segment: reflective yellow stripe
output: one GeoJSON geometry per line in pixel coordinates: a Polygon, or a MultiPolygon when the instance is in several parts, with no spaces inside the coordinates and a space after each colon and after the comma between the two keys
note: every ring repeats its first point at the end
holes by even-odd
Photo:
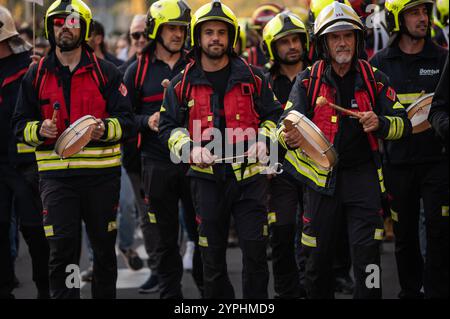
{"type": "Polygon", "coordinates": [[[393,109],[404,109],[404,107],[400,102],[396,102],[393,106],[393,109]]]}
{"type": "Polygon", "coordinates": [[[195,171],[202,173],[211,174],[213,174],[213,170],[212,167],[203,168],[205,169],[199,167],[195,165],[191,165],[190,167],[195,171]]]}
{"type": "Polygon", "coordinates": [[[165,112],[166,112],[166,108],[162,105],[160,109],[160,113],[165,112]]]}
{"type": "Polygon", "coordinates": [[[268,225],[263,225],[263,236],[268,236],[269,232],[268,234],[268,225]]]}
{"type": "Polygon", "coordinates": [[[117,229],[117,225],[116,221],[112,221],[108,223],[108,232],[109,232],[113,231],[117,229]]]}
{"type": "Polygon", "coordinates": [[[442,216],[445,217],[449,217],[449,206],[442,206],[442,216]]]}
{"type": "Polygon", "coordinates": [[[53,226],[51,225],[47,226],[44,226],[44,228],[45,236],[48,237],[54,236],[54,233],[53,226]]]}
{"type": "Polygon", "coordinates": [[[293,103],[290,101],[289,100],[286,104],[284,109],[285,111],[289,109],[293,106],[293,103]]]}
{"type": "Polygon", "coordinates": [[[28,144],[18,143],[17,144],[17,152],[20,154],[34,153],[35,151],[35,147],[27,145],[28,144]]]}
{"type": "Polygon", "coordinates": [[[285,158],[287,160],[293,165],[297,172],[306,177],[312,181],[320,187],[325,187],[327,179],[329,172],[325,170],[318,168],[314,162],[308,157],[304,155],[298,150],[294,151],[288,151],[285,158]]]}
{"type": "Polygon", "coordinates": [[[283,147],[283,148],[288,149],[288,147],[284,139],[284,135],[283,132],[285,128],[285,126],[284,125],[280,125],[282,126],[278,128],[276,132],[276,136],[279,142],[283,147]]]}
{"type": "Polygon", "coordinates": [[[272,212],[268,213],[268,221],[269,225],[273,223],[276,223],[277,219],[276,218],[276,214],[275,212],[272,212]]]}
{"type": "MultiPolygon", "coordinates": [[[[115,156],[121,154],[120,144],[110,146],[102,147],[87,147],[83,149],[78,153],[71,157],[69,159],[86,158],[90,158],[94,157],[98,158],[115,156]]],[[[36,158],[38,161],[43,160],[60,160],[60,157],[52,150],[41,150],[36,152],[36,158]]]]}
{"type": "Polygon", "coordinates": [[[383,240],[384,234],[384,229],[375,229],[374,238],[376,240],[383,240]]]}
{"type": "Polygon", "coordinates": [[[208,242],[207,237],[205,237],[199,236],[199,246],[206,247],[208,247],[208,242]]]}
{"type": "Polygon", "coordinates": [[[105,168],[116,167],[121,165],[121,158],[120,154],[114,157],[100,158],[89,159],[75,158],[62,159],[52,160],[42,160],[38,161],[38,169],[40,172],[45,171],[57,170],[74,169],[91,168],[89,169],[100,168],[105,168]]]}
{"type": "Polygon", "coordinates": [[[379,180],[380,188],[380,189],[383,194],[386,190],[384,183],[383,172],[382,173],[382,168],[381,168],[377,169],[377,171],[379,180]]]}
{"type": "Polygon", "coordinates": [[[387,140],[395,140],[401,138],[403,134],[404,126],[403,120],[399,117],[395,117],[387,116],[385,118],[389,120],[389,130],[388,135],[384,138],[387,140]]]}
{"type": "Polygon", "coordinates": [[[122,129],[118,119],[114,118],[107,118],[108,131],[107,138],[103,141],[107,141],[114,142],[120,140],[122,137],[122,129]]]}
{"type": "Polygon", "coordinates": [[[411,104],[418,100],[422,94],[423,93],[419,92],[417,93],[398,94],[397,95],[399,100],[401,104],[405,105],[411,104]]]}
{"type": "Polygon", "coordinates": [[[178,131],[173,132],[170,137],[168,141],[168,146],[169,150],[179,158],[181,158],[181,151],[184,145],[190,142],[191,140],[188,134],[187,134],[181,130],[176,130],[178,131]]]}
{"type": "Polygon", "coordinates": [[[149,212],[148,214],[150,223],[155,224],[157,223],[156,216],[155,214],[149,212]]]}
{"type": "Polygon", "coordinates": [[[395,212],[391,207],[390,211],[391,213],[391,217],[393,221],[397,222],[399,221],[398,214],[399,213],[395,212]]]}
{"type": "Polygon", "coordinates": [[[261,134],[268,137],[272,142],[276,142],[277,140],[276,128],[276,124],[268,119],[261,124],[261,134]]]}
{"type": "Polygon", "coordinates": [[[32,146],[38,146],[44,142],[38,139],[37,131],[39,122],[38,121],[34,121],[32,122],[27,122],[27,123],[24,129],[24,141],[28,144],[32,146]]]}
{"type": "Polygon", "coordinates": [[[306,246],[315,248],[316,246],[317,248],[317,242],[316,237],[312,237],[307,235],[304,233],[302,233],[301,243],[306,246]]]}
{"type": "Polygon", "coordinates": [[[232,165],[237,181],[239,181],[247,179],[256,175],[263,171],[264,171],[264,167],[257,164],[258,163],[251,164],[247,166],[242,177],[241,176],[241,170],[242,164],[238,163],[233,163],[232,165]]]}

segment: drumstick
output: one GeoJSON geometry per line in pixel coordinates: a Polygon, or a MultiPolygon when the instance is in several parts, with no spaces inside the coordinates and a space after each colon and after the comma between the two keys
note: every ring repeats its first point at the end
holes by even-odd
{"type": "Polygon", "coordinates": [[[350,116],[353,116],[360,119],[362,116],[360,113],[349,110],[330,102],[324,97],[323,96],[319,96],[317,100],[317,104],[320,106],[327,105],[330,107],[343,113],[350,116]]]}
{"type": "Polygon", "coordinates": [[[57,120],[57,116],[59,112],[60,107],[60,103],[59,102],[55,102],[53,106],[53,109],[52,122],[56,124],[57,120]]]}
{"type": "Polygon", "coordinates": [[[216,163],[218,163],[230,160],[234,160],[242,158],[244,158],[248,155],[240,155],[236,156],[222,158],[219,158],[214,161],[216,163]]]}
{"type": "Polygon", "coordinates": [[[164,89],[163,95],[163,99],[164,99],[167,87],[169,86],[170,82],[170,80],[166,79],[164,79],[161,83],[161,84],[164,89]]]}

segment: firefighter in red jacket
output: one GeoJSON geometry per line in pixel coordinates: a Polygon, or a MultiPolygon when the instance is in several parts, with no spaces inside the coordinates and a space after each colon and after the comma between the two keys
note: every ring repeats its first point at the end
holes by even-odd
{"type": "Polygon", "coordinates": [[[134,128],[130,105],[120,72],[111,63],[97,59],[87,44],[91,20],[91,12],[88,6],[80,0],[65,1],[57,0],[48,8],[45,18],[45,31],[52,47],[50,54],[32,67],[24,77],[13,119],[17,138],[21,141],[36,147],[36,157],[40,179],[40,189],[43,206],[44,228],[50,248],[49,272],[51,298],[80,298],[80,291],[77,282],[68,285],[71,266],[79,263],[81,220],[84,220],[94,253],[94,266],[92,293],[93,298],[114,298],[116,291],[117,267],[115,250],[116,228],[116,214],[120,185],[120,141],[128,137],[134,128]],[[62,159],[53,151],[56,140],[69,125],[85,115],[95,116],[97,125],[92,133],[92,141],[79,153],[67,158],[62,159]],[[52,119],[54,108],[58,103],[61,107],[56,119],[52,119]]]}
{"type": "Polygon", "coordinates": [[[285,133],[283,124],[278,130],[279,141],[288,149],[284,169],[306,185],[304,227],[301,241],[307,252],[305,283],[308,298],[334,298],[332,263],[336,245],[336,232],[342,219],[346,217],[355,279],[354,298],[381,298],[381,286],[373,282],[374,288],[366,285],[367,269],[380,269],[379,245],[383,237],[383,225],[381,203],[381,194],[384,190],[377,139],[398,139],[410,133],[411,127],[403,107],[396,98],[395,92],[389,85],[385,76],[365,61],[357,59],[358,51],[364,49],[363,26],[360,19],[352,8],[339,2],[334,2],[323,9],[316,20],[314,31],[317,41],[318,53],[321,59],[298,76],[285,109],[282,119],[292,110],[300,111],[312,120],[335,147],[339,155],[339,163],[331,170],[324,170],[299,150],[303,137],[296,128],[285,133]],[[321,95],[329,101],[360,112],[361,119],[346,116],[325,105],[316,105],[316,101],[321,95]]]}
{"type": "Polygon", "coordinates": [[[180,75],[174,78],[169,86],[161,109],[160,136],[164,144],[168,146],[172,154],[172,160],[180,160],[193,163],[188,174],[191,178],[191,187],[195,209],[198,215],[199,229],[199,239],[204,267],[204,298],[234,298],[234,291],[227,274],[226,253],[230,214],[233,214],[243,256],[243,298],[267,298],[268,268],[266,257],[267,229],[266,201],[267,177],[259,173],[265,169],[254,158],[264,160],[270,143],[274,141],[273,129],[282,111],[262,73],[235,55],[233,51],[238,36],[238,22],[233,12],[219,1],[215,0],[197,10],[191,21],[191,34],[193,60],[180,75]],[[224,148],[226,156],[236,159],[232,164],[221,156],[224,148]],[[261,137],[266,137],[267,144],[261,141],[261,137]]]}

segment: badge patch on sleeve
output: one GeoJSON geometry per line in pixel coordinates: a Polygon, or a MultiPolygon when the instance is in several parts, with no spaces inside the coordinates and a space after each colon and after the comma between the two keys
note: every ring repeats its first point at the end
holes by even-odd
{"type": "Polygon", "coordinates": [[[396,95],[395,90],[391,87],[389,86],[386,92],[386,94],[387,98],[394,102],[396,99],[396,95]]]}
{"type": "Polygon", "coordinates": [[[121,94],[125,97],[127,96],[128,92],[126,87],[123,83],[119,86],[119,90],[121,94]]]}

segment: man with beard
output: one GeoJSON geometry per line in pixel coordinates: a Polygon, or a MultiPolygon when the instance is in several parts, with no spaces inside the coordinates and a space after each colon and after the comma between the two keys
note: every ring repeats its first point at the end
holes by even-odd
{"type": "MultiPolygon", "coordinates": [[[[133,107],[135,111],[138,130],[142,134],[141,145],[143,167],[144,185],[148,207],[141,219],[149,257],[149,266],[152,270],[151,276],[146,284],[142,286],[140,292],[149,292],[159,283],[160,294],[161,298],[182,298],[181,283],[183,268],[178,243],[179,214],[178,203],[181,199],[184,208],[184,212],[195,232],[195,216],[189,184],[185,175],[188,168],[186,164],[176,165],[170,161],[169,150],[158,140],[159,113],[163,98],[163,80],[169,80],[182,71],[186,65],[185,55],[183,49],[187,33],[187,28],[190,22],[190,9],[184,1],[178,0],[161,0],[153,3],[148,12],[146,35],[151,43],[145,48],[137,61],[130,66],[125,76],[125,82],[131,95],[133,107]]],[[[193,276],[198,286],[202,288],[202,278],[200,253],[197,245],[197,251],[195,255],[193,276]]]]}
{"type": "Polygon", "coordinates": [[[57,0],[49,7],[45,16],[45,35],[49,39],[52,49],[48,56],[30,68],[23,80],[13,119],[17,138],[21,141],[36,147],[36,157],[40,179],[40,188],[43,207],[44,229],[50,248],[49,272],[50,278],[50,292],[52,298],[81,298],[76,270],[67,267],[79,264],[81,220],[85,222],[87,231],[94,253],[92,293],[93,298],[116,298],[117,265],[115,249],[116,231],[116,215],[120,185],[120,140],[128,138],[133,129],[131,107],[121,75],[114,65],[104,60],[98,60],[87,43],[92,16],[89,7],[80,0],[57,0]],[[54,151],[56,140],[67,127],[85,115],[94,116],[95,122],[89,143],[79,153],[67,158],[61,158],[54,151]],[[69,277],[75,271],[75,282],[69,277]]]}
{"type": "MultiPolygon", "coordinates": [[[[300,280],[295,258],[295,254],[296,222],[297,211],[303,211],[303,185],[297,182],[288,174],[284,172],[280,175],[274,176],[270,181],[270,195],[268,220],[271,234],[270,239],[272,250],[272,261],[274,280],[274,287],[278,298],[298,298],[305,295],[300,286],[300,280]]],[[[266,76],[271,84],[276,97],[284,107],[288,99],[289,95],[298,73],[304,70],[307,64],[306,57],[309,47],[309,38],[308,33],[302,21],[292,13],[280,13],[267,23],[263,31],[263,49],[273,64],[266,76]]],[[[282,148],[279,154],[281,160],[284,156],[285,152],[282,148]]],[[[300,221],[303,216],[299,216],[300,221]]]]}
{"type": "Polygon", "coordinates": [[[19,34],[15,27],[14,21],[8,9],[0,5],[0,138],[2,142],[0,146],[0,275],[0,299],[13,297],[11,291],[14,285],[14,266],[11,253],[10,231],[12,212],[15,213],[23,237],[28,245],[32,262],[33,276],[38,292],[38,298],[49,298],[48,265],[49,249],[42,226],[42,205],[39,197],[37,168],[34,153],[34,148],[19,142],[18,144],[11,127],[11,119],[18,96],[21,81],[31,62],[30,55],[31,45],[20,38],[19,34]]]}
{"type": "Polygon", "coordinates": [[[238,22],[233,12],[219,1],[215,0],[200,7],[192,17],[191,26],[192,60],[180,75],[174,78],[169,86],[161,109],[160,136],[164,144],[169,146],[173,160],[192,163],[188,174],[191,178],[191,183],[194,205],[199,225],[199,242],[203,262],[205,298],[234,298],[235,294],[227,273],[226,254],[230,215],[233,214],[243,256],[243,298],[267,298],[268,268],[266,257],[267,228],[266,201],[267,181],[266,176],[259,174],[265,168],[255,160],[266,162],[270,139],[277,120],[282,111],[261,71],[248,65],[233,52],[238,36],[238,22]]]}
{"type": "Polygon", "coordinates": [[[411,125],[401,104],[387,93],[392,91],[384,74],[374,69],[365,61],[357,58],[359,50],[364,50],[363,24],[352,8],[339,2],[334,2],[322,10],[316,20],[314,28],[318,53],[321,59],[298,76],[287,102],[282,120],[292,109],[306,115],[319,128],[330,143],[334,144],[340,160],[332,170],[326,170],[305,155],[300,147],[304,138],[297,129],[287,130],[280,121],[278,133],[279,141],[288,150],[284,169],[299,181],[306,183],[304,201],[304,226],[301,240],[307,256],[305,279],[305,286],[308,298],[334,298],[333,262],[340,225],[344,219],[347,224],[355,281],[354,298],[381,298],[381,287],[378,281],[374,287],[366,286],[366,270],[369,265],[380,270],[380,243],[383,238],[383,223],[381,215],[381,194],[384,190],[378,146],[378,139],[397,139],[410,133],[411,125]],[[330,102],[358,112],[358,117],[348,116],[330,107],[330,102]],[[320,97],[325,98],[325,103],[317,103],[320,97]]]}
{"type": "MultiPolygon", "coordinates": [[[[449,242],[448,215],[449,197],[448,168],[448,150],[442,147],[441,142],[432,128],[398,141],[390,141],[385,143],[386,186],[392,199],[391,206],[391,215],[394,222],[394,231],[396,239],[396,259],[401,289],[399,298],[424,298],[421,289],[423,285],[426,298],[448,298],[448,254],[449,242]],[[426,254],[424,262],[421,254],[418,232],[421,199],[424,207],[426,234],[426,254]]],[[[430,38],[433,0],[391,0],[386,2],[386,19],[391,38],[391,45],[373,57],[371,63],[388,75],[401,103],[406,107],[413,103],[424,94],[434,92],[441,76],[448,51],[435,44],[430,38]]]]}

